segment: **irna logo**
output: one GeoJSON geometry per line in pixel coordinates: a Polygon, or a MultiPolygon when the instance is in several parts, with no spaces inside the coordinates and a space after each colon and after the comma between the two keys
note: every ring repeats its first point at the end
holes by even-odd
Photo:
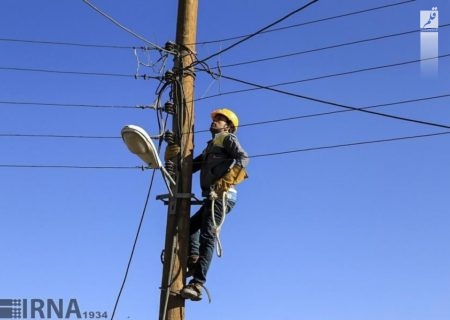
{"type": "Polygon", "coordinates": [[[85,318],[94,319],[107,318],[107,312],[93,311],[82,311],[78,303],[77,299],[68,299],[70,300],[58,299],[0,299],[0,319],[87,319],[85,318]]]}

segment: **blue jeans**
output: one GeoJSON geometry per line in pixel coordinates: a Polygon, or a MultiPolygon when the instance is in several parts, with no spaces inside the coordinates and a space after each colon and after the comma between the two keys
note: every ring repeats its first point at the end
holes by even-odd
{"type": "MultiPolygon", "coordinates": [[[[213,231],[213,223],[211,211],[212,204],[210,199],[206,199],[200,208],[190,219],[190,232],[189,255],[192,256],[199,256],[193,276],[193,280],[190,282],[198,282],[202,284],[206,282],[206,276],[214,253],[215,243],[215,237],[213,231]]],[[[214,207],[215,220],[218,225],[222,219],[223,209],[223,200],[215,200],[214,207]]],[[[236,203],[237,199],[235,192],[232,198],[226,201],[226,213],[229,213],[236,203]]]]}

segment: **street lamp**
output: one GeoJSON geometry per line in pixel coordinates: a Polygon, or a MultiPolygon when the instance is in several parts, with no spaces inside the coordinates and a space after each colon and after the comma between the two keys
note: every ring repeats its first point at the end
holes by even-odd
{"type": "Polygon", "coordinates": [[[122,138],[124,142],[127,146],[130,151],[135,154],[140,158],[151,168],[156,169],[160,169],[162,173],[163,179],[167,187],[170,194],[173,195],[169,182],[175,186],[176,184],[175,182],[163,165],[158,155],[157,150],[150,137],[144,129],[138,126],[134,125],[127,125],[122,128],[121,133],[122,138]]]}

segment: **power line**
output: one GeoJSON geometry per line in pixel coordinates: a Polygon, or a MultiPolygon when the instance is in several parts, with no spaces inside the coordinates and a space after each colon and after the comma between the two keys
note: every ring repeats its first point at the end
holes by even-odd
{"type": "MultiPolygon", "coordinates": [[[[239,125],[240,128],[244,127],[261,125],[289,121],[317,117],[331,115],[340,113],[351,112],[356,111],[347,109],[345,110],[338,110],[326,112],[303,115],[277,119],[250,123],[244,124],[239,125]]],[[[404,100],[391,102],[380,104],[373,105],[365,107],[359,109],[369,109],[397,105],[417,102],[438,99],[446,98],[450,97],[450,93],[436,96],[431,96],[413,99],[404,100]]],[[[209,132],[209,130],[200,130],[195,133],[205,132],[209,132]]]]}
{"type": "Polygon", "coordinates": [[[47,169],[102,169],[115,170],[132,169],[136,169],[145,170],[149,168],[142,166],[133,166],[135,167],[127,166],[90,166],[68,165],[33,165],[25,164],[21,165],[15,164],[0,164],[0,168],[29,168],[36,169],[34,168],[47,169]]]}
{"type": "MultiPolygon", "coordinates": [[[[321,79],[340,76],[353,74],[357,73],[377,70],[381,69],[401,66],[420,62],[424,60],[417,59],[390,64],[371,67],[337,73],[290,81],[271,85],[268,85],[245,89],[236,90],[227,92],[222,92],[217,94],[195,99],[195,101],[204,100],[220,96],[245,92],[287,85],[311,81],[321,79]]],[[[81,104],[57,103],[41,102],[19,101],[0,101],[0,104],[13,105],[32,105],[37,106],[60,107],[98,108],[125,109],[155,109],[155,105],[138,105],[134,106],[114,105],[81,104]]],[[[436,58],[448,58],[450,54],[444,54],[436,58]]],[[[199,69],[199,71],[205,71],[210,73],[210,70],[203,69],[199,69]]],[[[28,69],[21,69],[21,71],[28,71],[28,69]]],[[[435,57],[430,59],[436,59],[435,57]]]]}
{"type": "Polygon", "coordinates": [[[118,136],[94,136],[72,135],[67,135],[45,134],[18,134],[4,133],[0,133],[0,137],[10,137],[31,138],[54,138],[75,139],[116,139],[121,138],[118,136]]]}
{"type": "Polygon", "coordinates": [[[108,105],[86,104],[79,104],[59,103],[37,102],[15,101],[0,101],[0,104],[7,105],[29,105],[33,106],[56,107],[65,107],[88,108],[94,108],[99,109],[97,108],[114,109],[153,109],[156,107],[152,105],[138,105],[134,106],[116,105],[108,105]]]}
{"type": "MultiPolygon", "coordinates": [[[[143,78],[144,80],[151,79],[162,80],[162,76],[136,75],[111,73],[88,72],[55,70],[47,69],[28,68],[12,67],[0,67],[0,70],[33,72],[39,72],[61,74],[70,74],[77,75],[98,76],[124,77],[137,79],[138,78],[143,78]]],[[[272,88],[278,86],[321,79],[363,72],[392,67],[415,63],[422,61],[448,57],[450,54],[445,54],[437,57],[422,59],[413,60],[387,65],[378,66],[344,72],[305,79],[282,83],[274,85],[264,86],[259,86],[258,89],[267,88],[272,88]]],[[[214,95],[196,99],[200,100],[218,96],[218,95],[214,95]]],[[[258,88],[250,89],[251,90],[236,91],[230,92],[234,93],[255,90],[258,88]]],[[[204,71],[213,74],[210,69],[199,69],[200,71],[204,71]]],[[[218,77],[226,77],[221,74],[214,74],[218,77]]],[[[220,95],[229,94],[229,93],[221,93],[220,95]]]]}
{"type": "Polygon", "coordinates": [[[148,44],[152,47],[162,52],[173,53],[151,42],[142,36],[136,33],[130,29],[124,26],[113,18],[95,6],[87,0],[83,0],[85,3],[97,12],[109,20],[114,24],[128,33],[148,44]]]}
{"type": "MultiPolygon", "coordinates": [[[[417,30],[388,35],[341,44],[299,52],[271,57],[254,60],[222,66],[220,67],[223,68],[236,66],[283,58],[301,54],[319,51],[343,46],[386,38],[401,35],[410,34],[419,31],[417,30]]],[[[8,70],[21,71],[44,72],[55,73],[72,74],[85,75],[108,76],[132,77],[136,78],[141,77],[145,79],[161,79],[161,77],[155,77],[144,75],[139,76],[132,75],[105,73],[99,73],[71,71],[63,71],[43,69],[16,68],[14,67],[0,67],[0,69],[8,70]]],[[[305,79],[282,83],[269,86],[267,87],[272,87],[303,82],[350,74],[367,71],[377,70],[377,69],[393,67],[413,63],[419,62],[422,60],[412,60],[398,63],[367,68],[345,72],[321,76],[305,79]]],[[[240,90],[222,93],[217,95],[207,96],[196,100],[206,99],[220,95],[256,90],[260,88],[254,88],[250,89],[240,90]]],[[[443,55],[436,58],[443,58],[448,57],[448,55],[443,55]]],[[[441,28],[449,26],[450,24],[440,25],[441,28]]]]}
{"type": "Polygon", "coordinates": [[[82,75],[91,76],[99,76],[120,77],[135,78],[135,79],[139,78],[143,78],[144,80],[151,79],[155,79],[160,80],[163,78],[159,76],[137,75],[122,74],[112,73],[86,72],[74,71],[64,71],[58,70],[42,69],[30,68],[8,67],[0,67],[0,70],[16,71],[39,72],[47,73],[62,74],[82,75]]]}
{"type": "Polygon", "coordinates": [[[280,23],[295,14],[305,9],[311,5],[319,1],[320,0],[312,0],[305,5],[291,12],[279,19],[265,27],[249,35],[229,46],[223,49],[218,52],[211,55],[201,60],[201,63],[203,63],[210,59],[223,53],[252,38],[257,35],[274,26],[280,23]]]}
{"type": "Polygon", "coordinates": [[[440,136],[450,134],[450,131],[440,132],[436,133],[419,135],[398,137],[394,138],[382,139],[377,140],[363,141],[350,143],[325,146],[315,147],[300,149],[279,152],[269,153],[262,154],[250,156],[250,158],[277,156],[295,153],[316,151],[321,150],[342,148],[349,147],[365,145],[370,144],[382,143],[414,139],[432,137],[440,136]]]}
{"type": "MultiPolygon", "coordinates": [[[[121,139],[121,137],[119,136],[98,136],[76,135],[68,135],[46,134],[27,134],[5,133],[0,133],[0,138],[2,137],[17,138],[44,138],[77,139],[105,139],[103,140],[110,139],[121,139]]],[[[156,136],[152,136],[149,138],[153,139],[158,140],[161,138],[161,134],[156,136]]]]}
{"type": "Polygon", "coordinates": [[[150,48],[136,47],[132,46],[110,45],[93,44],[81,43],[77,43],[57,41],[35,40],[24,39],[6,38],[0,38],[0,41],[5,42],[27,43],[36,44],[51,45],[72,46],[81,47],[96,48],[119,49],[132,49],[132,50],[140,48],[141,49],[148,49],[150,48]]]}
{"type": "MultiPolygon", "coordinates": [[[[278,156],[295,153],[315,151],[360,146],[371,144],[383,143],[416,139],[442,136],[450,134],[450,131],[444,131],[435,133],[418,135],[406,136],[382,139],[353,142],[344,144],[339,144],[298,149],[276,152],[253,155],[248,156],[251,158],[260,158],[265,157],[278,156]]],[[[145,170],[149,167],[139,166],[132,167],[110,166],[85,166],[63,165],[27,165],[5,164],[0,164],[0,168],[27,168],[36,169],[40,168],[47,169],[136,169],[145,170]]]]}
{"type": "MultiPolygon", "coordinates": [[[[359,73],[378,70],[383,69],[397,67],[417,63],[428,60],[433,60],[441,58],[446,58],[450,57],[450,53],[430,58],[420,59],[405,61],[389,64],[382,65],[347,71],[332,74],[324,75],[317,76],[303,79],[279,83],[271,85],[260,86],[256,86],[252,88],[237,90],[226,92],[222,92],[218,94],[202,97],[195,100],[198,101],[224,95],[239,93],[257,90],[277,87],[282,86],[323,79],[354,74],[359,73]]],[[[199,71],[204,71],[211,74],[211,69],[199,69],[199,71]]],[[[215,76],[222,76],[222,74],[215,74],[215,76]]]]}
{"type": "MultiPolygon", "coordinates": [[[[95,44],[75,42],[54,41],[48,40],[35,40],[11,38],[0,38],[0,42],[11,42],[37,44],[50,45],[70,46],[94,48],[119,49],[125,49],[130,50],[138,49],[147,50],[154,49],[154,47],[130,46],[111,44],[95,44]]],[[[312,21],[268,30],[261,32],[261,34],[269,33],[316,23],[359,14],[409,3],[416,1],[414,0],[403,1],[403,2],[386,5],[357,11],[312,21]]],[[[223,39],[200,42],[196,43],[196,45],[200,45],[216,43],[240,39],[249,36],[247,35],[237,36],[223,39]]],[[[420,31],[419,30],[418,30],[378,37],[381,38],[392,37],[412,33],[420,31]]],[[[308,51],[307,52],[303,52],[288,54],[278,57],[280,58],[293,55],[301,54],[310,52],[308,51]]],[[[371,39],[361,40],[354,43],[356,43],[378,40],[376,37],[371,39]]],[[[323,50],[335,47],[333,46],[329,47],[311,50],[311,52],[315,51],[323,50]]],[[[262,61],[279,58],[277,57],[261,59],[262,61]]],[[[341,46],[353,44],[353,43],[346,43],[348,44],[336,45],[341,46]]],[[[226,65],[221,68],[229,67],[235,65],[226,65]]],[[[439,26],[441,28],[448,26],[448,24],[439,26]]],[[[244,62],[242,64],[252,63],[252,61],[244,62]]]]}
{"type": "MultiPolygon", "coordinates": [[[[251,60],[224,65],[219,66],[221,69],[257,63],[273,60],[281,59],[304,54],[322,51],[358,44],[380,40],[394,37],[407,35],[419,32],[421,30],[419,29],[414,30],[375,37],[371,38],[364,39],[343,43],[312,49],[280,55],[269,57],[251,60]]],[[[444,24],[439,26],[439,28],[444,28],[450,26],[450,24],[444,24]]],[[[216,69],[219,67],[214,67],[210,69],[216,69]]]]}
{"type": "MultiPolygon", "coordinates": [[[[131,46],[111,44],[94,44],[75,42],[56,41],[46,40],[35,40],[11,38],[0,38],[0,41],[5,42],[11,42],[24,43],[48,45],[73,46],[80,47],[95,48],[118,49],[143,49],[147,50],[152,49],[160,50],[156,49],[154,44],[151,44],[151,47],[131,46]]],[[[329,17],[283,27],[275,28],[261,32],[261,34],[276,32],[288,29],[301,27],[307,25],[336,19],[369,12],[377,10],[384,9],[395,6],[407,4],[416,0],[410,0],[401,2],[371,8],[329,17]]],[[[248,34],[237,36],[216,40],[197,42],[196,45],[201,45],[217,43],[241,39],[250,35],[248,34]]],[[[440,28],[444,26],[439,26],[440,28]]]]}
{"type": "MultiPolygon", "coordinates": [[[[390,4],[372,8],[357,11],[330,17],[314,20],[298,24],[267,30],[260,32],[260,34],[275,32],[287,29],[301,27],[307,25],[331,20],[350,16],[368,12],[387,8],[395,6],[407,4],[417,0],[409,0],[403,1],[398,3],[390,4]]],[[[217,43],[234,40],[245,38],[251,35],[245,35],[238,36],[217,40],[207,41],[195,43],[198,45],[217,43]]]]}
{"type": "MultiPolygon", "coordinates": [[[[79,139],[120,139],[120,136],[97,136],[75,135],[40,134],[27,134],[5,133],[0,133],[0,137],[35,138],[56,138],[79,139]]],[[[263,121],[244,124],[240,124],[239,128],[275,123],[317,117],[331,115],[335,114],[356,111],[354,110],[344,109],[346,110],[340,110],[296,116],[285,118],[276,119],[263,121]]],[[[446,98],[450,97],[450,93],[440,95],[417,98],[390,102],[379,104],[369,106],[360,108],[361,110],[366,109],[371,109],[381,107],[391,106],[410,103],[446,98]]],[[[195,133],[209,132],[209,129],[195,131],[195,133]]],[[[154,139],[159,139],[159,136],[155,136],[154,139]]]]}
{"type": "Polygon", "coordinates": [[[251,82],[235,78],[221,74],[220,77],[230,80],[259,88],[264,89],[282,94],[307,100],[319,103],[338,107],[350,110],[357,111],[384,117],[413,123],[420,124],[442,128],[450,129],[450,126],[424,121],[414,119],[383,113],[350,106],[335,102],[322,99],[299,94],[286,91],[278,89],[271,87],[261,85],[251,82]]]}
{"type": "Polygon", "coordinates": [[[144,205],[141,215],[137,230],[130,254],[127,264],[126,270],[117,296],[115,302],[113,309],[112,314],[110,319],[113,320],[124,288],[129,272],[136,247],[139,238],[147,208],[150,196],[154,181],[155,174],[156,170],[154,168],[151,177],[149,186],[144,205]]]}

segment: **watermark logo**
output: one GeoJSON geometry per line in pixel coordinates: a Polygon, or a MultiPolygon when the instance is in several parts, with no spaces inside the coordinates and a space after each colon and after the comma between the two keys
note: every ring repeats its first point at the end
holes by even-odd
{"type": "Polygon", "coordinates": [[[77,299],[70,299],[66,300],[62,299],[0,299],[0,319],[104,319],[108,318],[108,313],[105,311],[88,311],[81,309],[77,299]]]}
{"type": "Polygon", "coordinates": [[[427,76],[437,76],[438,72],[438,38],[439,16],[438,8],[433,6],[432,10],[426,10],[420,11],[420,27],[421,35],[420,33],[421,49],[421,71],[422,75],[427,76]]]}
{"type": "Polygon", "coordinates": [[[438,7],[433,7],[431,11],[420,11],[420,19],[421,31],[424,32],[437,32],[439,23],[438,25],[439,14],[437,8],[438,7]]]}

